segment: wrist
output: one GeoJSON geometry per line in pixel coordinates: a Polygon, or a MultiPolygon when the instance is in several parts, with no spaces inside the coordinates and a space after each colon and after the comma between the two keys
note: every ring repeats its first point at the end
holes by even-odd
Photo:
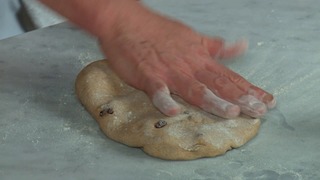
{"type": "Polygon", "coordinates": [[[139,1],[140,0],[116,0],[109,3],[107,8],[97,14],[97,15],[94,28],[95,28],[94,33],[98,38],[109,39],[116,36],[119,33],[126,27],[124,26],[130,26],[130,24],[138,24],[141,19],[140,17],[145,16],[147,16],[148,11],[147,8],[142,5],[139,1]]]}
{"type": "Polygon", "coordinates": [[[43,3],[67,18],[73,23],[86,30],[95,36],[100,37],[106,34],[111,34],[115,24],[123,18],[120,17],[129,14],[134,17],[134,13],[131,13],[132,9],[137,9],[137,7],[142,5],[138,1],[134,0],[80,0],[38,0],[43,3]]]}

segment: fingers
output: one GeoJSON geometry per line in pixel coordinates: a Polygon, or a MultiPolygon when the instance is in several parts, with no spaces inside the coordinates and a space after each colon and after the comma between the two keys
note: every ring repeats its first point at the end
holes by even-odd
{"type": "MultiPolygon", "coordinates": [[[[228,118],[232,118],[237,117],[240,113],[240,107],[229,102],[217,96],[204,85],[196,80],[192,80],[188,77],[180,74],[180,75],[173,78],[174,85],[171,86],[174,92],[183,98],[187,102],[193,105],[197,106],[210,113],[221,117],[228,118]]],[[[149,77],[150,81],[146,80],[148,87],[145,88],[147,93],[151,98],[154,105],[156,107],[163,113],[168,116],[173,116],[179,114],[181,110],[179,104],[172,98],[169,90],[165,83],[158,79],[158,80],[153,77],[149,77]]]]}
{"type": "Polygon", "coordinates": [[[164,87],[158,90],[159,91],[154,92],[152,99],[153,104],[163,113],[168,116],[172,116],[176,115],[180,113],[180,106],[173,100],[167,87],[164,87]]]}
{"type": "MultiPolygon", "coordinates": [[[[184,100],[194,105],[199,107],[208,112],[225,118],[232,118],[237,117],[240,113],[240,107],[222,99],[214,94],[207,88],[200,83],[194,82],[191,84],[184,84],[187,86],[180,86],[184,88],[175,90],[180,96],[184,98],[184,100]]],[[[170,94],[168,87],[164,83],[160,82],[156,83],[157,82],[152,82],[147,90],[147,92],[151,98],[154,105],[156,107],[163,113],[168,116],[173,116],[179,114],[181,110],[180,107],[176,101],[174,101],[170,94]]]]}
{"type": "Polygon", "coordinates": [[[181,109],[179,105],[173,99],[168,88],[165,83],[158,78],[153,76],[147,77],[144,84],[146,85],[145,88],[146,92],[152,101],[153,105],[157,108],[164,114],[168,116],[173,116],[179,114],[181,109]]]}
{"type": "MultiPolygon", "coordinates": [[[[253,85],[247,81],[239,75],[235,73],[230,73],[228,75],[232,82],[238,85],[238,87],[239,87],[248,93],[248,94],[253,96],[257,98],[257,99],[261,101],[270,109],[274,108],[276,104],[276,101],[272,94],[269,93],[263,90],[258,87],[253,85]]],[[[228,71],[230,71],[229,69],[228,71]]]]}
{"type": "Polygon", "coordinates": [[[273,95],[251,84],[251,86],[248,90],[248,94],[254,95],[253,96],[258,98],[260,100],[265,103],[269,110],[270,109],[271,109],[275,107],[276,105],[276,100],[273,96],[273,95]]]}
{"type": "Polygon", "coordinates": [[[180,75],[172,78],[171,85],[172,91],[182,97],[187,102],[193,105],[197,106],[210,113],[226,118],[232,118],[236,117],[240,114],[240,110],[239,106],[233,104],[221,98],[216,95],[211,91],[203,84],[192,78],[182,74],[178,74],[180,75]]]}
{"type": "Polygon", "coordinates": [[[245,96],[241,96],[237,101],[237,104],[239,104],[241,108],[241,111],[245,114],[249,115],[249,116],[257,118],[261,117],[267,112],[267,108],[265,104],[260,101],[255,97],[251,95],[243,95],[245,96]]]}
{"type": "MultiPolygon", "coordinates": [[[[202,98],[202,102],[200,103],[200,107],[204,110],[210,113],[226,118],[233,118],[239,116],[240,112],[240,107],[222,99],[214,94],[214,93],[207,88],[206,89],[205,87],[203,96],[200,95],[200,98],[202,98]]],[[[197,97],[192,97],[195,98],[197,97]]]]}
{"type": "Polygon", "coordinates": [[[236,42],[232,44],[228,45],[226,45],[223,39],[219,38],[207,38],[207,42],[208,50],[212,58],[213,57],[215,59],[229,59],[237,57],[245,53],[248,47],[248,42],[244,39],[239,40],[236,42]]]}
{"type": "MultiPolygon", "coordinates": [[[[221,75],[228,78],[232,82],[247,94],[253,97],[262,102],[270,109],[275,107],[276,103],[275,98],[269,93],[253,85],[247,81],[238,74],[226,68],[222,65],[215,63],[214,66],[209,66],[208,70],[211,72],[217,72],[221,75]]],[[[207,38],[207,45],[211,56],[218,59],[227,59],[236,57],[241,55],[247,50],[248,46],[248,42],[244,39],[240,40],[235,43],[230,45],[226,45],[222,39],[218,38],[207,38]]],[[[261,108],[261,113],[263,112],[263,108],[261,108]]],[[[241,102],[245,102],[243,99],[241,102]]],[[[244,111],[249,111],[248,109],[244,111]]],[[[253,98],[248,98],[251,99],[253,98]]]]}
{"type": "Polygon", "coordinates": [[[248,48],[248,42],[245,40],[243,39],[229,45],[226,45],[221,49],[219,54],[218,55],[218,59],[229,59],[234,58],[240,56],[245,53],[248,48]]]}
{"type": "Polygon", "coordinates": [[[208,51],[209,53],[212,57],[216,57],[219,53],[220,55],[220,51],[224,46],[225,44],[224,39],[223,39],[219,37],[213,37],[215,38],[209,37],[203,37],[203,42],[205,46],[207,46],[208,51]]]}
{"type": "Polygon", "coordinates": [[[149,82],[144,84],[148,84],[147,92],[151,98],[154,105],[163,113],[168,116],[173,116],[179,114],[181,110],[179,104],[172,99],[170,92],[171,91],[183,98],[186,102],[199,107],[208,112],[225,118],[233,118],[238,116],[241,112],[252,117],[262,117],[267,111],[267,105],[262,101],[264,98],[254,91],[251,90],[247,91],[243,90],[228,78],[208,71],[196,72],[194,78],[184,74],[180,74],[176,76],[172,76],[172,80],[170,85],[170,91],[164,82],[150,78],[149,82]]]}
{"type": "MultiPolygon", "coordinates": [[[[221,76],[225,77],[229,79],[231,83],[235,85],[247,95],[254,97],[261,102],[265,104],[267,108],[271,109],[271,108],[275,107],[276,103],[276,101],[274,97],[269,93],[257,87],[250,83],[238,74],[224,67],[223,65],[215,63],[213,66],[212,64],[207,66],[207,70],[211,72],[215,72],[221,76]]],[[[240,102],[244,102],[244,99],[243,101],[240,102]]],[[[248,98],[251,99],[253,98],[248,98]]]]}
{"type": "Polygon", "coordinates": [[[240,89],[237,85],[232,82],[227,78],[211,72],[203,70],[204,71],[198,72],[195,74],[196,78],[201,82],[207,85],[209,89],[213,90],[220,97],[234,104],[238,105],[243,113],[248,115],[252,117],[260,117],[266,113],[267,109],[264,103],[258,100],[258,99],[253,96],[249,95],[244,91],[240,89]]]}

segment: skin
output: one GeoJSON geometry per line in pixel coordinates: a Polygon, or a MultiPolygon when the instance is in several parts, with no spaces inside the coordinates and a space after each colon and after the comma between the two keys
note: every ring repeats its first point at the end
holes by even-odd
{"type": "Polygon", "coordinates": [[[45,4],[63,15],[98,38],[103,52],[105,53],[112,68],[120,78],[130,85],[147,93],[155,106],[163,113],[169,116],[173,116],[180,113],[180,106],[172,99],[171,94],[176,94],[190,104],[197,106],[210,113],[227,118],[237,117],[241,112],[253,117],[261,117],[271,108],[275,106],[276,102],[273,96],[269,93],[251,84],[239,75],[220,64],[218,60],[233,58],[243,54],[247,48],[247,42],[242,40],[230,45],[226,46],[223,39],[215,37],[211,37],[198,33],[182,23],[155,12],[146,7],[140,2],[133,0],[48,0],[40,0],[45,4]]]}

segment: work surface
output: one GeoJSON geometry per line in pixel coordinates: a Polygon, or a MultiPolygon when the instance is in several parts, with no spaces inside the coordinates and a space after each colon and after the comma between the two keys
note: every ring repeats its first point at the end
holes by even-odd
{"type": "Polygon", "coordinates": [[[320,179],[320,157],[320,50],[320,1],[312,0],[272,1],[239,0],[216,1],[204,0],[200,1],[188,0],[173,1],[169,0],[150,0],[146,3],[158,10],[182,20],[201,32],[214,36],[221,36],[229,40],[235,40],[239,37],[247,37],[251,47],[246,55],[226,64],[252,82],[274,94],[278,101],[277,107],[264,118],[260,131],[257,137],[241,148],[233,150],[222,156],[191,161],[166,161],[150,157],[139,149],[131,148],[113,141],[104,136],[93,119],[77,101],[74,91],[74,82],[77,74],[87,63],[103,58],[94,39],[78,29],[68,24],[62,24],[0,41],[0,180],[22,179],[27,180],[47,179],[215,179],[219,180],[230,179],[279,179],[283,180],[320,179]]]}

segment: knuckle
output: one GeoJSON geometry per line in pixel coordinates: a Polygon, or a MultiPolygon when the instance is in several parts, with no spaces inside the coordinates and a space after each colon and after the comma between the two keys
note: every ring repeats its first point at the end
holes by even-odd
{"type": "Polygon", "coordinates": [[[193,82],[189,88],[188,95],[188,97],[195,97],[204,96],[202,95],[206,92],[204,91],[208,88],[205,85],[197,82],[193,82]]]}
{"type": "Polygon", "coordinates": [[[230,78],[233,83],[237,85],[242,89],[247,90],[250,86],[250,85],[244,78],[239,75],[234,75],[236,76],[233,76],[230,78]]]}
{"type": "Polygon", "coordinates": [[[223,87],[229,84],[230,82],[230,80],[228,78],[221,76],[217,77],[216,76],[215,81],[216,85],[220,87],[223,87]]]}
{"type": "Polygon", "coordinates": [[[231,80],[236,83],[240,83],[246,80],[243,79],[245,78],[240,77],[242,76],[236,75],[235,76],[231,76],[231,80]]]}

